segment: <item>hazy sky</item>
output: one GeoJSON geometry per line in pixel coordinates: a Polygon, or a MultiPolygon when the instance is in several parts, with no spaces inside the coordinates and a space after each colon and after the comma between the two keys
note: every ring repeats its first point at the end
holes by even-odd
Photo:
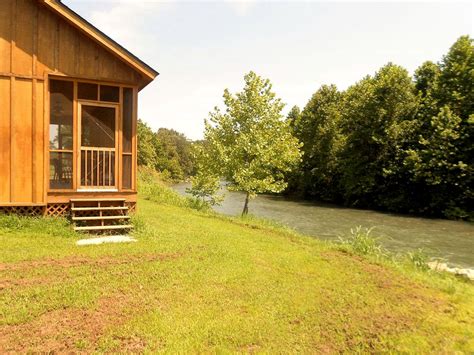
{"type": "Polygon", "coordinates": [[[141,92],[139,99],[139,116],[155,129],[162,127],[173,128],[193,139],[202,138],[203,121],[215,105],[222,105],[222,94],[225,87],[235,92],[243,87],[243,75],[251,70],[271,80],[275,91],[287,105],[285,113],[294,105],[303,107],[320,85],[332,83],[343,89],[390,61],[403,66],[411,72],[425,60],[438,61],[458,37],[464,34],[474,35],[474,6],[469,2],[446,1],[442,2],[371,2],[255,1],[213,1],[63,0],[70,7],[161,73],[156,80],[141,92]]]}

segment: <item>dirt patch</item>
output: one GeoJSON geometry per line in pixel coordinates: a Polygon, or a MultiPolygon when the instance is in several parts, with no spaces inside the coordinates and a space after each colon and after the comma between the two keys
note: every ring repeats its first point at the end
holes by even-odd
{"type": "Polygon", "coordinates": [[[95,266],[115,265],[126,264],[136,262],[144,262],[161,261],[175,259],[182,256],[184,253],[165,253],[163,254],[131,254],[112,256],[105,256],[98,258],[91,258],[75,256],[59,259],[45,259],[34,261],[26,261],[15,263],[0,263],[0,271],[7,271],[26,270],[34,268],[51,266],[55,267],[66,268],[82,266],[86,265],[95,266]]]}
{"type": "MultiPolygon", "coordinates": [[[[32,351],[37,352],[89,352],[96,350],[101,336],[105,334],[110,326],[116,326],[124,323],[134,315],[133,310],[138,308],[137,300],[131,301],[133,297],[123,294],[100,299],[95,309],[89,309],[69,308],[56,310],[45,313],[30,322],[18,325],[9,325],[0,327],[0,352],[18,352],[23,353],[32,351]]],[[[118,347],[121,351],[140,352],[145,348],[146,344],[143,340],[135,337],[114,338],[119,343],[118,347]]]]}

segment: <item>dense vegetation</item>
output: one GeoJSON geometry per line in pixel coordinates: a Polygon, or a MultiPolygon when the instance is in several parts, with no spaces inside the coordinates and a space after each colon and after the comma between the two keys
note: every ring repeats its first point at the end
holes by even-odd
{"type": "Polygon", "coordinates": [[[472,285],[447,274],[437,274],[428,270],[416,255],[392,259],[357,229],[343,245],[325,243],[253,218],[227,217],[208,212],[152,180],[154,175],[142,170],[138,214],[133,217],[135,243],[77,247],[74,242],[85,236],[74,232],[65,220],[0,216],[0,353],[7,353],[230,353],[385,353],[471,353],[474,348],[474,289],[472,285]]]}
{"type": "Polygon", "coordinates": [[[188,177],[194,173],[194,165],[192,155],[192,145],[194,144],[181,133],[171,129],[161,128],[155,132],[143,121],[139,120],[138,125],[138,165],[148,167],[160,172],[163,179],[171,181],[181,181],[188,177]]]}
{"type": "Polygon", "coordinates": [[[303,143],[303,159],[298,170],[288,176],[290,181],[289,192],[298,193],[307,198],[315,198],[359,207],[469,219],[473,219],[474,121],[474,51],[473,40],[466,35],[458,39],[439,63],[425,62],[416,71],[413,78],[400,66],[389,63],[372,76],[368,76],[341,92],[333,85],[323,85],[313,96],[302,111],[295,106],[288,115],[296,137],[303,143]]]}

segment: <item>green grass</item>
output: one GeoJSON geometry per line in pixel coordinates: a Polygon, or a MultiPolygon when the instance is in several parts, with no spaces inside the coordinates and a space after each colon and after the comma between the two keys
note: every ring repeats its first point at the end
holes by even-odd
{"type": "Polygon", "coordinates": [[[474,286],[448,275],[436,275],[417,267],[406,258],[394,260],[389,257],[380,257],[373,245],[362,236],[341,246],[320,242],[269,222],[250,217],[243,219],[216,215],[180,198],[162,186],[153,190],[142,190],[138,214],[134,218],[138,243],[77,247],[74,242],[84,236],[73,233],[65,221],[0,217],[0,352],[55,351],[108,352],[112,351],[219,352],[374,352],[446,353],[474,351],[474,286]],[[161,188],[167,195],[157,196],[161,188]]]}

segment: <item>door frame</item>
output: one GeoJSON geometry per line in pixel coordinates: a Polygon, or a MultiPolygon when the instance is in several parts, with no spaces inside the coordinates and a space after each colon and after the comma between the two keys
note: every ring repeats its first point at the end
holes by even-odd
{"type": "Polygon", "coordinates": [[[105,103],[87,100],[77,100],[77,141],[76,162],[77,192],[119,192],[119,182],[118,177],[120,176],[121,166],[120,168],[119,149],[119,135],[120,103],[105,103]],[[101,187],[99,186],[89,187],[81,185],[81,174],[82,134],[82,106],[106,107],[115,109],[115,128],[114,132],[115,144],[115,153],[114,162],[115,166],[114,173],[114,186],[101,187]]]}

